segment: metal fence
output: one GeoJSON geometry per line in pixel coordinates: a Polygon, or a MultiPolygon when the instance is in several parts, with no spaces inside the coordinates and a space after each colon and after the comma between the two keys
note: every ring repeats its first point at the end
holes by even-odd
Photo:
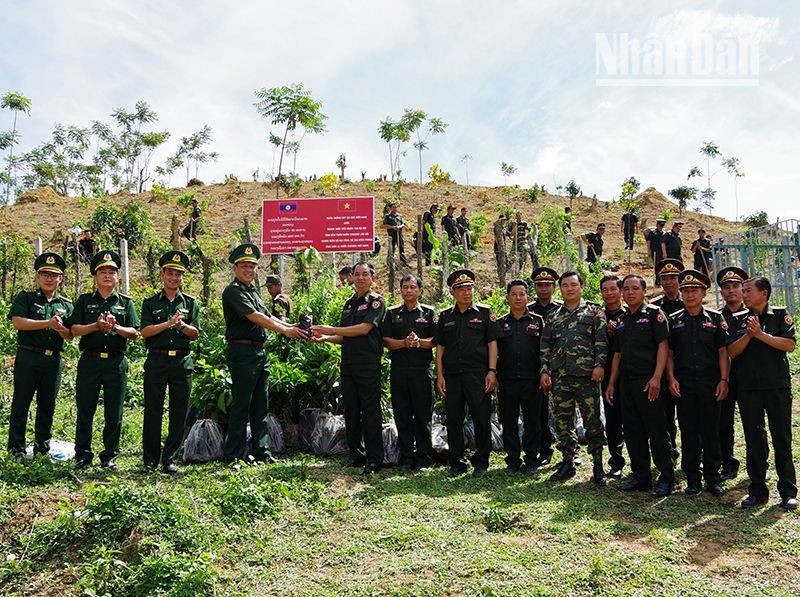
{"type": "MultiPolygon", "coordinates": [[[[721,237],[712,246],[711,272],[714,278],[720,269],[733,265],[744,268],[751,276],[762,275],[768,278],[772,285],[771,305],[786,305],[790,312],[796,313],[800,305],[800,220],[790,219],[766,226],[755,228],[721,237]]],[[[718,287],[715,287],[717,308],[724,304],[721,298],[718,287]]]]}

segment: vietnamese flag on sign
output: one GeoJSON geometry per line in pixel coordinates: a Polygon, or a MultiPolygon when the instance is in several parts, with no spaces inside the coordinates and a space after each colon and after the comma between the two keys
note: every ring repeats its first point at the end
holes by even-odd
{"type": "Polygon", "coordinates": [[[352,200],[339,200],[338,203],[338,211],[342,212],[355,211],[355,202],[352,200]]]}

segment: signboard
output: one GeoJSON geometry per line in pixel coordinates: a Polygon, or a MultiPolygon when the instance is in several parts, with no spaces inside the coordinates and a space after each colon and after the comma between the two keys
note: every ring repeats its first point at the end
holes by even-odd
{"type": "Polygon", "coordinates": [[[278,254],[291,253],[300,248],[313,247],[322,253],[345,252],[372,252],[374,248],[374,197],[348,197],[344,198],[307,198],[264,200],[262,204],[261,249],[263,254],[278,254]]]}

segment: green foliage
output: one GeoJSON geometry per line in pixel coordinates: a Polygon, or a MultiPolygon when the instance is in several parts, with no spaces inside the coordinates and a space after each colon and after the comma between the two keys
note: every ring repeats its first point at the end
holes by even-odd
{"type": "Polygon", "coordinates": [[[190,208],[192,200],[196,199],[196,193],[190,191],[183,194],[176,198],[176,206],[186,209],[190,208]]]}
{"type": "Polygon", "coordinates": [[[340,179],[335,173],[327,173],[322,175],[314,186],[313,189],[315,193],[324,193],[327,195],[334,196],[339,188],[340,179]]]}
{"type": "Polygon", "coordinates": [[[630,211],[636,212],[639,208],[639,203],[634,199],[639,187],[638,182],[634,177],[625,181],[622,185],[619,201],[620,206],[627,212],[630,211]]]}
{"type": "Polygon", "coordinates": [[[697,188],[684,185],[675,188],[668,191],[668,194],[676,200],[679,208],[679,215],[682,214],[683,210],[687,209],[689,201],[694,200],[697,193],[697,188]]]}
{"type": "Polygon", "coordinates": [[[23,462],[5,453],[0,459],[0,481],[11,486],[28,487],[52,484],[62,480],[70,479],[72,474],[68,463],[52,462],[47,455],[38,455],[31,461],[23,462]]]}
{"type": "Polygon", "coordinates": [[[296,196],[300,189],[302,184],[302,179],[295,174],[291,174],[287,175],[281,175],[279,179],[279,188],[283,190],[285,194],[291,197],[296,196]]]}
{"type": "Polygon", "coordinates": [[[368,180],[364,182],[364,187],[367,192],[372,193],[374,192],[376,188],[376,182],[372,180],[368,180]]]}
{"type": "Polygon", "coordinates": [[[428,173],[429,185],[434,189],[441,185],[451,181],[451,175],[447,172],[441,169],[438,164],[434,164],[429,168],[428,173]]]}
{"type": "Polygon", "coordinates": [[[481,521],[487,531],[494,533],[506,533],[512,530],[519,522],[519,517],[508,514],[502,507],[501,502],[494,502],[482,508],[480,514],[481,521]]]}
{"type": "Polygon", "coordinates": [[[470,218],[470,248],[474,249],[479,245],[486,229],[487,224],[491,221],[490,216],[483,212],[479,212],[470,218]]]}
{"type": "Polygon", "coordinates": [[[31,245],[17,233],[12,231],[7,233],[0,232],[0,293],[3,299],[10,301],[16,294],[19,289],[25,285],[27,275],[30,270],[30,265],[33,260],[33,251],[31,245]]]}
{"type": "Polygon", "coordinates": [[[517,170],[516,166],[506,162],[502,161],[499,165],[500,165],[501,174],[503,175],[504,179],[504,184],[507,184],[507,178],[515,173],[517,170]]]}
{"type": "Polygon", "coordinates": [[[165,203],[171,202],[172,197],[171,193],[168,188],[165,187],[157,183],[152,186],[151,190],[151,194],[153,198],[165,203]]]}
{"type": "Polygon", "coordinates": [[[667,222],[671,219],[673,215],[673,212],[670,208],[666,208],[662,210],[662,211],[659,215],[659,217],[663,218],[667,222]]]}
{"type": "Polygon", "coordinates": [[[118,247],[121,239],[126,238],[131,252],[141,249],[145,249],[145,241],[154,232],[149,212],[139,202],[130,201],[120,209],[112,204],[98,205],[90,217],[88,225],[99,242],[99,246],[112,247],[118,247]]]}
{"type": "Polygon", "coordinates": [[[570,207],[572,207],[574,199],[580,195],[582,191],[580,186],[573,180],[570,180],[564,188],[568,195],[570,200],[570,207]]]}
{"type": "Polygon", "coordinates": [[[749,228],[756,228],[769,225],[769,221],[768,214],[764,211],[760,211],[748,215],[743,218],[743,223],[749,228]]]}
{"type": "Polygon", "coordinates": [[[523,190],[522,198],[531,203],[537,203],[538,199],[541,194],[541,188],[538,183],[534,183],[532,187],[524,191],[523,190]]]}

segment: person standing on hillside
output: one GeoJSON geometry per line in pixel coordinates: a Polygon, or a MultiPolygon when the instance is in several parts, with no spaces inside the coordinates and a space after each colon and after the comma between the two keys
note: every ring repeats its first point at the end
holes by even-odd
{"type": "Polygon", "coordinates": [[[422,230],[418,231],[418,234],[422,235],[422,250],[425,260],[425,265],[431,265],[431,253],[434,247],[432,240],[436,238],[436,215],[439,210],[439,205],[435,203],[430,205],[430,209],[423,214],[422,223],[422,230]]]}
{"type": "Polygon", "coordinates": [[[381,361],[383,353],[383,338],[380,327],[385,315],[384,299],[370,289],[375,280],[375,269],[370,263],[362,262],[354,265],[354,294],[344,303],[340,326],[313,325],[311,329],[315,341],[341,344],[340,384],[343,402],[349,458],[344,462],[344,466],[364,466],[363,473],[367,475],[380,471],[383,463],[383,451],[381,409],[381,361]]]}
{"type": "Polygon", "coordinates": [[[282,282],[281,278],[275,275],[268,275],[265,279],[265,285],[268,292],[271,297],[271,311],[273,316],[285,322],[290,315],[293,309],[293,304],[291,298],[282,292],[282,282]]]}
{"type": "Polygon", "coordinates": [[[792,457],[792,402],[791,379],[787,354],[796,349],[795,329],[792,317],[784,307],[770,307],[771,283],[767,278],[760,276],[746,280],[743,286],[743,299],[748,310],[737,318],[737,329],[745,330],[729,347],[729,354],[735,360],[739,406],[745,435],[747,470],[750,481],[748,495],[741,503],[741,508],[750,509],[768,502],[769,490],[766,483],[768,447],[764,424],[765,414],[771,436],[782,508],[795,511],[798,507],[796,473],[792,457]]]}
{"type": "Polygon", "coordinates": [[[473,467],[473,477],[481,477],[488,471],[491,442],[490,422],[491,396],[497,389],[497,340],[503,335],[490,308],[473,302],[475,275],[470,270],[460,269],[449,274],[447,281],[456,305],[441,312],[435,331],[437,374],[437,390],[444,397],[447,421],[449,470],[445,476],[456,477],[467,473],[466,463],[462,460],[464,452],[464,408],[468,405],[475,432],[476,449],[471,460],[473,467]]]}
{"type": "Polygon", "coordinates": [[[542,391],[539,383],[540,345],[541,335],[544,328],[544,318],[526,308],[529,297],[527,283],[516,278],[507,285],[507,301],[510,311],[498,320],[503,336],[497,340],[498,350],[498,378],[499,382],[498,403],[499,418],[502,426],[503,445],[506,452],[506,470],[510,475],[518,472],[522,464],[521,456],[524,450],[525,464],[522,470],[526,474],[535,474],[538,469],[538,452],[540,444],[542,391]],[[518,423],[522,412],[523,432],[521,444],[518,423]]]}
{"type": "Polygon", "coordinates": [[[123,407],[127,384],[128,363],[125,352],[128,340],[135,340],[138,336],[139,319],[131,297],[118,293],[116,289],[119,280],[120,256],[116,252],[108,250],[94,254],[90,264],[90,271],[94,279],[96,291],[79,295],[69,322],[73,336],[81,338],[79,345],[82,354],[78,362],[76,378],[76,410],[75,469],[82,469],[90,464],[94,456],[91,447],[93,421],[102,388],[103,393],[104,415],[103,441],[104,447],[99,456],[102,467],[116,471],[115,460],[119,451],[123,407]]]}
{"type": "Polygon", "coordinates": [[[225,335],[227,346],[226,359],[231,378],[232,401],[229,410],[228,426],[224,446],[224,455],[228,462],[244,461],[247,448],[246,428],[249,421],[251,429],[251,438],[249,464],[274,461],[268,447],[268,435],[267,422],[269,411],[268,384],[270,362],[263,345],[266,339],[265,329],[282,334],[288,338],[303,339],[307,337],[306,332],[294,326],[289,326],[279,319],[269,314],[254,283],[257,273],[260,251],[256,245],[245,243],[234,248],[228,259],[232,266],[234,277],[224,290],[222,296],[222,306],[226,326],[225,335]]]}
{"type": "Polygon", "coordinates": [[[620,230],[623,234],[625,243],[625,250],[633,250],[634,246],[634,239],[635,235],[638,231],[638,217],[632,209],[622,215],[620,230]]]}
{"type": "Polygon", "coordinates": [[[182,236],[188,240],[196,240],[197,233],[200,227],[201,211],[199,207],[197,199],[193,198],[191,202],[192,209],[189,221],[182,232],[182,236]]]}
{"type": "Polygon", "coordinates": [[[399,305],[388,309],[381,323],[381,334],[391,360],[390,385],[392,408],[397,429],[401,468],[419,470],[428,467],[432,460],[431,437],[428,426],[431,422],[433,389],[430,373],[434,346],[433,335],[437,319],[434,308],[419,302],[423,285],[422,280],[415,275],[407,274],[400,280],[400,290],[403,302],[399,305]]]}
{"type": "MultiPolygon", "coordinates": [[[[666,220],[660,217],[656,219],[655,228],[649,228],[644,231],[648,256],[652,261],[655,273],[655,266],[662,258],[662,248],[664,232],[664,228],[666,220]]],[[[660,283],[656,274],[655,280],[656,286],[660,283]]]]}
{"type": "Polygon", "coordinates": [[[524,269],[526,259],[528,254],[527,239],[530,229],[530,225],[522,219],[522,213],[518,210],[515,214],[515,221],[509,223],[506,235],[510,237],[512,241],[512,257],[516,262],[518,267],[517,271],[521,273],[524,269]],[[514,230],[516,227],[516,236],[514,236],[514,230]]]}
{"type": "Polygon", "coordinates": [[[398,212],[398,202],[392,201],[389,205],[389,212],[384,216],[382,228],[388,231],[389,243],[389,249],[390,255],[398,254],[402,264],[407,267],[410,267],[406,258],[404,246],[404,238],[403,234],[405,226],[403,217],[398,212]]]}
{"type": "Polygon", "coordinates": [[[458,227],[460,235],[463,239],[465,235],[469,234],[470,228],[470,222],[467,216],[467,208],[463,206],[460,210],[460,215],[456,218],[456,222],[458,227]]]}
{"type": "Polygon", "coordinates": [[[682,254],[681,250],[682,246],[682,240],[680,237],[680,232],[683,225],[683,221],[675,221],[671,230],[664,234],[662,242],[662,259],[676,259],[682,263],[682,254]]]}
{"type": "Polygon", "coordinates": [[[144,366],[144,382],[143,455],[144,467],[147,472],[154,471],[161,463],[162,471],[168,474],[175,474],[179,471],[176,462],[183,441],[184,427],[191,390],[193,367],[190,342],[199,338],[199,305],[195,298],[182,292],[181,288],[184,272],[190,268],[189,256],[180,251],[168,251],[159,260],[162,290],[143,301],[141,313],[141,331],[148,353],[144,366]],[[162,450],[161,437],[163,410],[167,388],[169,388],[169,417],[167,437],[162,450]]]}
{"type": "MultiPolygon", "coordinates": [[[[615,275],[603,276],[600,282],[600,289],[604,304],[604,311],[607,322],[607,332],[609,345],[609,354],[606,360],[604,377],[601,386],[601,395],[605,397],[611,375],[611,367],[612,355],[610,351],[610,346],[616,328],[625,312],[624,306],[622,302],[622,281],[615,275]]],[[[604,401],[605,423],[606,434],[609,451],[609,477],[616,480],[621,479],[623,468],[626,462],[623,454],[624,446],[624,429],[622,421],[622,412],[620,400],[618,399],[611,403],[604,401]]],[[[619,396],[618,390],[615,395],[619,396]]]]}
{"type": "Polygon", "coordinates": [[[602,255],[604,242],[602,238],[605,232],[606,227],[604,223],[599,223],[596,228],[596,232],[592,233],[586,233],[581,235],[582,240],[587,243],[587,250],[586,261],[591,264],[596,263],[602,255]]]}
{"type": "Polygon", "coordinates": [[[690,250],[694,255],[694,269],[703,272],[706,276],[710,276],[711,246],[711,242],[710,237],[707,237],[705,230],[701,228],[698,231],[698,237],[692,243],[690,250]]]}
{"type": "Polygon", "coordinates": [[[593,480],[596,485],[604,486],[607,480],[603,467],[603,446],[606,442],[603,424],[600,417],[600,398],[598,384],[603,380],[605,364],[608,354],[606,319],[603,311],[599,306],[583,299],[584,280],[578,272],[564,272],[558,280],[564,303],[548,317],[541,343],[541,369],[540,384],[543,390],[548,391],[552,388],[552,406],[559,443],[558,448],[563,454],[562,462],[558,470],[550,477],[550,481],[562,481],[573,477],[576,473],[574,461],[577,454],[578,444],[575,429],[575,415],[576,407],[580,412],[586,432],[588,452],[593,458],[593,480]]]}
{"type": "Polygon", "coordinates": [[[58,292],[66,266],[65,260],[59,254],[47,252],[38,256],[33,262],[39,288],[35,291],[20,291],[12,302],[8,316],[17,332],[18,347],[14,364],[14,388],[10,412],[7,448],[10,456],[22,459],[26,450],[26,428],[31,401],[36,394],[36,412],[33,450],[34,454],[49,454],[55,403],[60,385],[62,367],[61,354],[65,340],[73,339],[70,328],[65,325],[73,311],[73,303],[58,292]]]}
{"type": "Polygon", "coordinates": [[[459,245],[461,241],[459,231],[456,220],[454,216],[455,207],[451,204],[446,207],[446,214],[441,219],[442,227],[447,234],[450,244],[454,246],[459,245]]]}

